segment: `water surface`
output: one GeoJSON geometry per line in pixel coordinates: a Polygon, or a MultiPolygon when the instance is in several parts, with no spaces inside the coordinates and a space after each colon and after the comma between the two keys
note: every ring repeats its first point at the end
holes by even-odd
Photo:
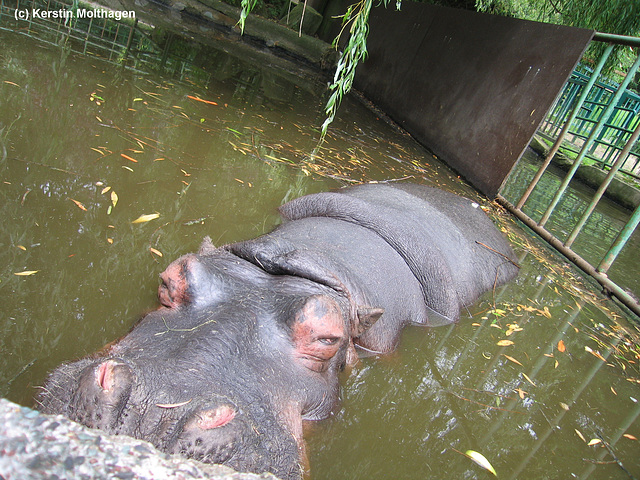
{"type": "MultiPolygon", "coordinates": [[[[0,395],[28,406],[47,372],[60,363],[91,353],[127,332],[140,315],[157,306],[158,274],[177,256],[195,250],[206,234],[218,245],[260,235],[278,223],[277,206],[291,198],[356,182],[403,178],[473,196],[473,190],[424,149],[354,100],[346,100],[325,144],[318,148],[318,127],[322,122],[323,77],[296,85],[280,71],[248,65],[222,54],[214,54],[201,75],[191,77],[136,73],[0,31],[0,206],[3,222],[0,237],[2,310],[0,314],[0,395]],[[156,217],[146,222],[131,223],[142,215],[156,217]]],[[[343,403],[331,419],[312,425],[307,433],[312,479],[431,478],[487,478],[488,473],[463,454],[471,449],[484,455],[502,478],[628,478],[611,453],[636,477],[640,476],[640,407],[638,330],[614,304],[597,294],[597,288],[503,213],[492,211],[513,242],[522,266],[518,280],[485,296],[457,325],[435,329],[407,328],[397,353],[383,358],[366,358],[344,376],[343,403]]],[[[627,214],[606,206],[598,211],[599,224],[587,230],[575,248],[586,252],[616,230],[627,214]]],[[[637,245],[625,250],[616,276],[637,279],[637,245]]],[[[583,194],[572,192],[579,203],[583,194]]]]}

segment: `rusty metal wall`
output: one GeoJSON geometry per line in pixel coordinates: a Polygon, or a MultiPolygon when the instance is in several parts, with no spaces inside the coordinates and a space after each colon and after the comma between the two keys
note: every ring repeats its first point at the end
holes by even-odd
{"type": "Polygon", "coordinates": [[[526,21],[404,1],[401,9],[378,7],[371,14],[367,61],[358,67],[355,85],[358,89],[421,142],[487,196],[494,197],[513,166],[523,153],[541,121],[586,48],[593,35],[594,31],[526,21]]]}

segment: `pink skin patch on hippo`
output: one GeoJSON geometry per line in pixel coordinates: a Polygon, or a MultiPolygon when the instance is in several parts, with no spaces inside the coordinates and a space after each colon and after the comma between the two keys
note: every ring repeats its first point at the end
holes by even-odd
{"type": "Polygon", "coordinates": [[[112,389],[115,384],[115,375],[114,368],[116,365],[116,363],[110,360],[104,362],[100,364],[96,372],[96,382],[103,391],[108,392],[112,389]]]}
{"type": "Polygon", "coordinates": [[[189,299],[187,291],[189,287],[185,272],[188,271],[190,258],[184,258],[170,264],[164,272],[160,275],[162,282],[158,289],[158,299],[163,306],[169,308],[175,308],[189,301],[189,299]]]}
{"type": "Polygon", "coordinates": [[[292,334],[297,356],[306,367],[315,372],[322,372],[326,370],[329,361],[341,348],[345,335],[344,321],[338,306],[331,298],[320,296],[314,296],[309,299],[297,314],[292,327],[292,334]]]}
{"type": "Polygon", "coordinates": [[[203,430],[208,430],[221,427],[229,423],[235,418],[236,412],[233,408],[227,405],[223,405],[213,409],[197,413],[198,419],[196,423],[197,427],[203,430]]]}

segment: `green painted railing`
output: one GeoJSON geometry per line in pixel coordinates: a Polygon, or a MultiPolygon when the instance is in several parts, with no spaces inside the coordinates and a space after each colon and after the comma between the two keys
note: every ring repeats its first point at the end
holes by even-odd
{"type": "Polygon", "coordinates": [[[593,71],[586,75],[584,70],[575,73],[565,86],[538,133],[552,139],[554,143],[536,174],[515,206],[500,194],[497,200],[555,248],[584,271],[591,275],[609,292],[640,318],[640,304],[635,297],[608,277],[607,273],[621,251],[628,242],[640,222],[640,205],[636,208],[602,259],[584,259],[571,248],[617,173],[625,171],[628,176],[638,178],[638,148],[637,141],[640,136],[640,96],[627,89],[640,66],[640,55],[636,54],[636,59],[625,75],[623,81],[617,85],[601,78],[601,72],[613,48],[624,46],[640,47],[640,38],[596,33],[594,40],[609,44],[593,71]],[[570,232],[563,241],[545,227],[585,159],[595,159],[600,166],[608,172],[589,204],[575,218],[573,225],[563,224],[563,230],[570,232]],[[523,212],[524,206],[553,159],[560,150],[574,153],[574,161],[538,221],[523,212]]]}

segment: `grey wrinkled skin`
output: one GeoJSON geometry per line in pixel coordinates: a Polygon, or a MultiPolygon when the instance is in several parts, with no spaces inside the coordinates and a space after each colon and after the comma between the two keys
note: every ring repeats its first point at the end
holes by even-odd
{"type": "MultiPolygon", "coordinates": [[[[104,357],[86,359],[60,366],[50,377],[39,398],[41,412],[60,413],[84,425],[114,434],[124,434],[149,441],[162,451],[180,454],[203,462],[224,464],[240,471],[269,471],[284,479],[300,477],[301,471],[298,442],[287,414],[312,419],[326,417],[333,406],[331,400],[337,399],[337,375],[340,365],[333,366],[325,372],[317,374],[291,362],[293,346],[288,342],[286,325],[279,323],[281,318],[291,318],[304,296],[322,293],[326,289],[292,277],[274,277],[222,250],[196,258],[210,281],[221,282],[220,290],[225,292],[209,304],[202,300],[175,308],[161,308],[145,316],[127,336],[111,348],[104,357]],[[231,408],[236,416],[220,428],[198,428],[198,420],[220,407],[231,408]]],[[[344,354],[331,360],[344,364],[344,354]]]]}
{"type": "Polygon", "coordinates": [[[271,233],[253,240],[215,248],[207,238],[198,253],[186,255],[171,263],[162,275],[158,298],[163,306],[145,316],[126,337],[95,356],[59,366],[51,375],[37,401],[44,413],[60,413],[86,426],[147,440],[163,452],[180,454],[207,463],[222,463],[240,471],[270,472],[284,479],[301,479],[305,464],[302,421],[327,418],[339,400],[338,372],[357,360],[356,347],[386,354],[396,347],[401,329],[409,323],[440,325],[458,320],[461,309],[484,292],[514,277],[518,271],[509,245],[485,214],[470,201],[440,190],[413,185],[365,185],[298,198],[280,208],[286,222],[271,233]]]}

